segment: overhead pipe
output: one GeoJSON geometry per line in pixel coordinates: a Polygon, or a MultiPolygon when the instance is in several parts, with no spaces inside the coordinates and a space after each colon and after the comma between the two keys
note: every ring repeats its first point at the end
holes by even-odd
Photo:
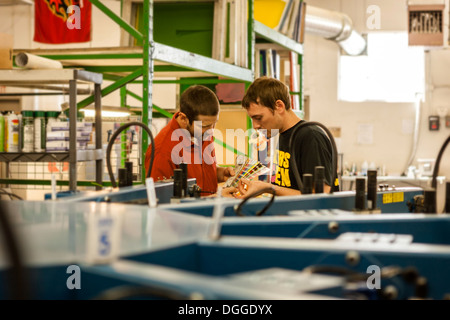
{"type": "Polygon", "coordinates": [[[365,52],[366,46],[366,41],[359,33],[354,30],[352,21],[348,15],[338,12],[324,9],[308,5],[306,9],[305,22],[305,32],[310,34],[319,36],[329,40],[335,41],[348,55],[359,55],[365,52]]]}

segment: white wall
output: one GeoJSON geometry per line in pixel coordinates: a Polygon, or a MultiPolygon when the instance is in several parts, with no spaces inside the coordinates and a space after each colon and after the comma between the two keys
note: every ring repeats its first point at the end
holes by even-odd
{"type": "MultiPolygon", "coordinates": [[[[413,103],[384,103],[380,102],[354,103],[338,101],[337,96],[337,90],[339,47],[335,42],[312,35],[306,33],[304,45],[304,94],[310,96],[310,120],[319,121],[328,126],[341,128],[340,150],[344,155],[344,162],[351,163],[355,162],[359,167],[363,161],[374,161],[378,167],[385,165],[388,174],[400,174],[404,172],[413,147],[413,133],[404,129],[403,124],[414,123],[415,107],[413,103]],[[373,144],[367,145],[359,145],[357,140],[358,134],[358,127],[362,124],[373,124],[373,144]]],[[[366,26],[366,21],[369,15],[366,11],[370,5],[379,5],[381,16],[380,31],[407,31],[407,0],[311,0],[306,3],[312,6],[345,13],[352,19],[355,30],[361,34],[369,31],[366,26]]],[[[445,123],[441,118],[441,129],[437,132],[429,132],[428,127],[428,116],[436,113],[436,107],[441,106],[446,106],[450,116],[450,86],[434,88],[428,83],[430,90],[426,96],[426,100],[422,107],[422,113],[420,127],[420,135],[415,159],[424,158],[436,158],[441,147],[450,134],[450,128],[445,128],[445,123]]],[[[450,84],[450,64],[447,52],[433,52],[425,56],[437,71],[432,73],[432,81],[450,84]]],[[[448,146],[440,165],[439,175],[446,176],[450,182],[450,148],[448,146]]]]}

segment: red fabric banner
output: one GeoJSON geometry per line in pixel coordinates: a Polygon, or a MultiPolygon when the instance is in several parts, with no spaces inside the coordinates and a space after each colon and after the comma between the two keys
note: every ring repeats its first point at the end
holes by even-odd
{"type": "Polygon", "coordinates": [[[92,4],[87,0],[35,0],[35,26],[34,41],[44,43],[54,44],[87,42],[91,40],[91,18],[92,4]]]}

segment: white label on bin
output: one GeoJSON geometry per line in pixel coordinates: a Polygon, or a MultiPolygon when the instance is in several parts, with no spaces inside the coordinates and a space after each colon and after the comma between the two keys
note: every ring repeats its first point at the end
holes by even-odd
{"type": "Polygon", "coordinates": [[[109,263],[116,259],[119,253],[120,245],[120,236],[121,228],[120,213],[109,212],[108,214],[101,212],[99,213],[94,211],[90,213],[88,220],[88,227],[86,249],[86,259],[88,263],[97,264],[109,263]]]}
{"type": "Polygon", "coordinates": [[[149,207],[153,208],[157,206],[157,201],[154,183],[153,177],[152,179],[151,177],[146,179],[146,184],[148,200],[149,207]]]}

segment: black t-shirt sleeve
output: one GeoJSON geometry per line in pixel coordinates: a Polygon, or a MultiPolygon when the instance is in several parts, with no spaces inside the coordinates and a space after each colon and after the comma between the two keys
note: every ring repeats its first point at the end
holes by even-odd
{"type": "Polygon", "coordinates": [[[316,166],[321,166],[325,167],[325,176],[326,184],[332,186],[331,179],[332,181],[332,149],[331,144],[326,134],[322,132],[320,128],[312,127],[306,127],[298,131],[294,140],[295,157],[297,166],[300,170],[301,174],[301,178],[303,178],[303,174],[308,173],[312,174],[314,177],[314,171],[316,166]]]}

